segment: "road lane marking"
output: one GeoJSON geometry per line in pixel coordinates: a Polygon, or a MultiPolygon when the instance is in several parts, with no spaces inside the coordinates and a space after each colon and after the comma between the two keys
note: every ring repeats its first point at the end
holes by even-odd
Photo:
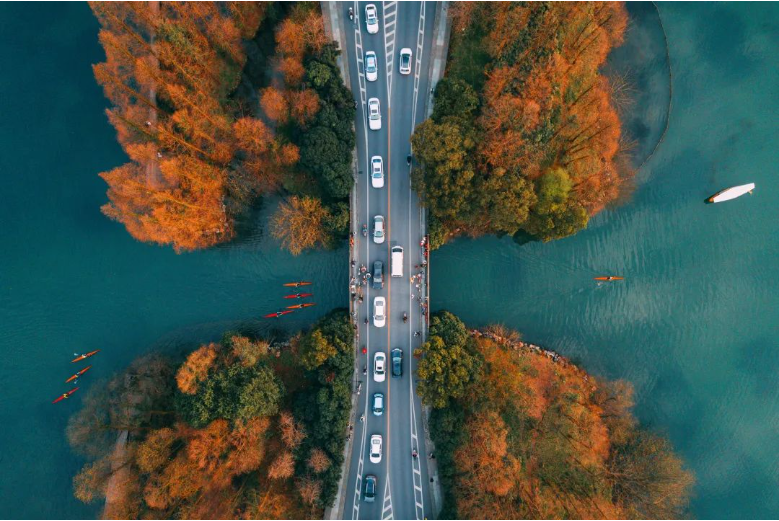
{"type": "Polygon", "coordinates": [[[397,2],[383,2],[384,43],[385,47],[386,78],[387,88],[387,103],[388,109],[391,105],[392,84],[394,69],[395,39],[395,28],[397,16],[397,2]]]}
{"type": "Polygon", "coordinates": [[[385,489],[382,510],[382,519],[384,520],[393,519],[393,511],[391,495],[391,491],[389,473],[388,471],[385,482],[385,489]]]}

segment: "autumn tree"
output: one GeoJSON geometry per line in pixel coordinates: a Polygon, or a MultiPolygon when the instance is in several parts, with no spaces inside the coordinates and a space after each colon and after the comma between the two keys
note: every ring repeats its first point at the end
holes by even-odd
{"type": "Polygon", "coordinates": [[[438,244],[459,233],[475,236],[487,233],[526,233],[545,241],[569,236],[586,227],[588,219],[619,197],[626,178],[632,174],[621,148],[621,126],[611,95],[610,81],[599,73],[611,49],[621,44],[627,21],[623,3],[520,3],[494,2],[452,8],[453,25],[459,28],[452,36],[446,78],[436,87],[433,119],[416,128],[412,142],[420,167],[414,173],[413,186],[429,209],[438,244]],[[544,177],[562,170],[571,182],[563,200],[548,205],[544,177]],[[475,143],[472,151],[465,143],[467,137],[475,143]]]}
{"type": "Polygon", "coordinates": [[[306,249],[319,245],[324,245],[327,238],[324,228],[324,223],[328,216],[328,212],[323,206],[320,200],[312,197],[302,197],[292,196],[280,203],[277,211],[271,219],[271,234],[282,241],[282,246],[290,251],[294,255],[298,255],[306,249]]]}
{"type": "MultiPolygon", "coordinates": [[[[108,184],[109,202],[101,208],[107,216],[124,224],[130,234],[138,240],[171,245],[179,252],[203,248],[232,239],[234,233],[233,220],[251,201],[253,177],[244,175],[247,170],[232,121],[236,115],[229,97],[240,81],[242,69],[246,59],[241,39],[253,37],[264,17],[266,4],[150,2],[145,4],[96,2],[90,4],[102,27],[99,37],[107,60],[94,66],[94,75],[112,106],[106,113],[130,162],[100,175],[108,184]]],[[[268,159],[261,170],[269,170],[274,163],[268,159]]],[[[275,139],[267,133],[263,138],[271,145],[275,139]]]]}
{"type": "Polygon", "coordinates": [[[471,336],[453,315],[443,315],[431,319],[431,339],[463,344],[463,334],[471,340],[472,356],[479,359],[479,371],[465,383],[463,391],[432,411],[430,422],[440,474],[445,492],[443,517],[451,518],[484,519],[545,519],[678,518],[684,515],[693,479],[667,441],[642,429],[631,414],[632,390],[625,382],[608,383],[594,379],[569,362],[518,344],[518,335],[499,327],[485,328],[488,334],[471,336]],[[441,336],[432,336],[434,328],[441,336]]]}

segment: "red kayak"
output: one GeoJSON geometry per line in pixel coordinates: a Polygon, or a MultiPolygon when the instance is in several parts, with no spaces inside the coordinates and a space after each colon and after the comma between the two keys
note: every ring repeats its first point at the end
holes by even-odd
{"type": "Polygon", "coordinates": [[[284,311],[279,311],[265,315],[264,318],[275,318],[294,312],[291,310],[286,310],[284,311]]]}
{"type": "Polygon", "coordinates": [[[98,349],[85,354],[80,355],[76,358],[72,360],[72,363],[78,362],[90,357],[98,353],[100,350],[98,349]]]}
{"type": "Polygon", "coordinates": [[[624,280],[624,277],[610,276],[606,277],[595,277],[594,280],[599,281],[613,281],[624,280]]]}
{"type": "Polygon", "coordinates": [[[76,373],[66,380],[65,383],[69,383],[74,380],[75,380],[89,370],[89,369],[93,366],[89,365],[76,373]]]}
{"type": "Polygon", "coordinates": [[[298,298],[296,299],[302,298],[309,297],[313,296],[313,293],[296,293],[298,294],[284,296],[285,299],[291,299],[298,298]]]}
{"type": "Polygon", "coordinates": [[[303,304],[299,304],[288,306],[287,305],[287,309],[300,309],[316,305],[315,303],[301,303],[303,304]]]}
{"type": "Polygon", "coordinates": [[[57,398],[52,402],[54,404],[68,398],[80,388],[76,387],[71,390],[63,394],[57,398]]]}
{"type": "Polygon", "coordinates": [[[301,281],[299,282],[286,283],[282,286],[289,287],[296,287],[312,285],[314,283],[312,282],[305,281],[301,281]]]}

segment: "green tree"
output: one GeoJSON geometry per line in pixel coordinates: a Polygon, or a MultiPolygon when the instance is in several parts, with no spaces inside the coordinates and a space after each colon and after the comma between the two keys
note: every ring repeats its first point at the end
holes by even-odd
{"type": "Polygon", "coordinates": [[[440,336],[433,336],[419,349],[415,350],[415,356],[421,356],[417,371],[419,379],[417,391],[425,404],[438,408],[447,407],[451,398],[458,398],[463,396],[469,384],[477,373],[478,365],[477,359],[464,344],[446,344],[440,336]]]}
{"type": "Polygon", "coordinates": [[[268,367],[261,367],[255,373],[242,387],[239,394],[239,400],[235,418],[246,420],[257,417],[275,415],[278,411],[279,403],[284,394],[284,388],[272,369],[268,367]]]}
{"type": "Polygon", "coordinates": [[[332,357],[338,353],[337,349],[328,341],[319,329],[316,329],[303,337],[300,342],[301,358],[301,363],[306,369],[311,370],[319,367],[332,357]]]}
{"type": "Polygon", "coordinates": [[[466,121],[473,121],[479,102],[478,95],[473,88],[463,80],[445,77],[436,85],[435,92],[434,108],[432,118],[435,121],[441,121],[444,117],[453,116],[466,121]]]}
{"type": "Polygon", "coordinates": [[[523,227],[526,232],[545,242],[569,236],[586,227],[589,217],[585,209],[579,204],[570,198],[573,184],[566,170],[558,167],[547,172],[540,178],[537,184],[537,202],[523,227]]]}
{"type": "Polygon", "coordinates": [[[442,221],[451,220],[467,220],[471,212],[469,205],[474,190],[473,181],[475,173],[471,158],[476,144],[472,135],[452,118],[448,118],[439,124],[428,120],[419,125],[412,136],[412,149],[421,166],[412,173],[412,185],[432,214],[442,221]]]}
{"type": "Polygon", "coordinates": [[[464,345],[468,340],[468,333],[464,323],[455,315],[447,311],[442,311],[435,314],[431,319],[429,330],[430,336],[437,336],[441,338],[447,346],[464,345]]]}

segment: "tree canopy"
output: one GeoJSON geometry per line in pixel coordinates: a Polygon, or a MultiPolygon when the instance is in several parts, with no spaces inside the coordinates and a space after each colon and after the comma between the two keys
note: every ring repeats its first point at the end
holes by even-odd
{"type": "Polygon", "coordinates": [[[588,219],[618,197],[626,179],[632,174],[621,152],[621,125],[610,94],[609,80],[598,73],[611,49],[621,44],[628,18],[622,3],[522,3],[496,2],[452,5],[453,29],[446,78],[437,85],[432,119],[418,126],[411,141],[419,166],[413,174],[413,185],[437,226],[435,246],[456,235],[507,234],[527,233],[543,241],[567,237],[586,227],[588,219]],[[562,170],[569,181],[563,199],[548,205],[549,182],[562,170]]]}
{"type": "MultiPolygon", "coordinates": [[[[478,360],[478,371],[455,387],[456,394],[437,393],[430,424],[446,498],[442,517],[470,519],[535,519],[678,518],[684,515],[694,479],[665,438],[642,429],[631,414],[632,388],[625,382],[606,382],[593,378],[572,364],[518,344],[515,335],[500,331],[500,343],[487,335],[470,336],[454,316],[444,312],[431,319],[431,341],[437,344],[432,352],[444,353],[468,344],[472,358],[478,360]]],[[[420,392],[439,385],[440,374],[424,367],[427,351],[419,364],[420,392]]]]}
{"type": "Polygon", "coordinates": [[[286,519],[321,518],[323,508],[332,504],[339,479],[351,396],[351,329],[346,312],[336,311],[318,321],[313,328],[287,343],[273,345],[268,341],[227,331],[221,342],[205,344],[192,351],[176,369],[170,361],[149,357],[135,361],[127,372],[116,376],[105,386],[95,386],[85,398],[85,407],[72,418],[67,432],[72,445],[90,458],[74,479],[74,495],[84,503],[111,496],[103,515],[118,518],[220,519],[259,518],[286,519]],[[301,362],[296,351],[321,342],[327,345],[313,367],[301,362]],[[118,453],[116,440],[121,431],[129,431],[129,443],[118,453]]]}

